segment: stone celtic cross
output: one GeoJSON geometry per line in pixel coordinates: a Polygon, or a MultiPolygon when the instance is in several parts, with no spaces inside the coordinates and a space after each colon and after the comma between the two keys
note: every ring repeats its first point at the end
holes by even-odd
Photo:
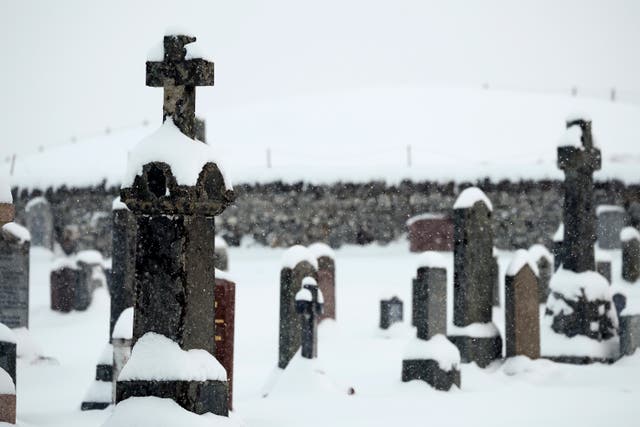
{"type": "Polygon", "coordinates": [[[185,46],[196,41],[195,37],[184,35],[164,36],[164,60],[160,62],[150,60],[146,64],[146,85],[152,87],[164,87],[163,121],[171,116],[178,127],[183,133],[193,139],[197,137],[198,126],[195,114],[195,108],[196,86],[214,86],[214,63],[201,58],[187,58],[187,50],[185,46]]]}

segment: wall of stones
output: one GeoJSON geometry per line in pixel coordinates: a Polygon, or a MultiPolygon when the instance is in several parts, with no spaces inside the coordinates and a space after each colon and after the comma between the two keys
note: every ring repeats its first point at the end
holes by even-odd
{"type": "MultiPolygon", "coordinates": [[[[561,219],[563,198],[562,182],[556,181],[491,182],[486,180],[475,183],[443,184],[428,182],[415,183],[405,182],[398,185],[387,185],[381,181],[359,184],[342,183],[323,185],[272,183],[234,186],[237,196],[236,203],[216,219],[217,233],[222,236],[232,245],[238,245],[243,238],[249,238],[260,244],[280,247],[326,240],[333,248],[345,244],[388,243],[406,234],[405,221],[412,216],[426,212],[450,213],[457,194],[465,187],[476,184],[485,191],[494,205],[494,219],[493,224],[496,247],[507,249],[526,247],[537,242],[548,244],[561,219]]],[[[111,203],[118,194],[117,188],[107,188],[103,186],[86,189],[63,189],[31,192],[14,190],[18,220],[23,222],[24,206],[34,196],[44,195],[53,206],[55,235],[59,237],[67,224],[76,224],[81,231],[80,248],[97,248],[106,254],[110,253],[111,203]]],[[[640,202],[640,186],[627,186],[617,181],[596,183],[595,199],[597,204],[618,204],[627,206],[633,202],[640,202]]]]}

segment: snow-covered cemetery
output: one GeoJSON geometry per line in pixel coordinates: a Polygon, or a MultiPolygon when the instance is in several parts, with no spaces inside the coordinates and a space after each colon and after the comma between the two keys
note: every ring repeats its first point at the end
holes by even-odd
{"type": "Polygon", "coordinates": [[[0,0],[0,82],[0,426],[85,427],[489,426],[494,427],[640,426],[640,65],[640,4],[632,0],[536,1],[481,0],[472,2],[331,0],[315,3],[290,0],[92,2],[76,0],[19,2],[0,0]]]}

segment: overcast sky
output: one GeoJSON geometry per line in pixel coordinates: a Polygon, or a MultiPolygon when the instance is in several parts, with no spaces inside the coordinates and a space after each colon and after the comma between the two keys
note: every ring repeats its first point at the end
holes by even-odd
{"type": "Polygon", "coordinates": [[[316,1],[288,0],[176,1],[0,0],[0,137],[1,159],[10,153],[26,153],[39,147],[64,143],[73,135],[83,136],[110,127],[115,128],[148,120],[159,123],[161,112],[161,89],[145,87],[144,64],[148,49],[161,40],[167,27],[184,28],[196,34],[201,48],[216,62],[216,87],[198,90],[198,108],[201,115],[210,115],[228,106],[313,93],[359,88],[409,86],[479,87],[484,81],[497,88],[549,91],[568,91],[571,86],[602,97],[614,85],[622,96],[640,98],[640,2],[635,0],[546,0],[520,1],[332,0],[316,1]]]}

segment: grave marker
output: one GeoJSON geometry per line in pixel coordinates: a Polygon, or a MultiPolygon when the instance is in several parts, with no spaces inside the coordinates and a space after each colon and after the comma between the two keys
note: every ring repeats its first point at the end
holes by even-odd
{"type": "Polygon", "coordinates": [[[27,229],[15,223],[6,223],[0,230],[0,322],[11,328],[29,327],[29,259],[30,237],[27,229]]]}
{"type": "Polygon", "coordinates": [[[324,302],[323,311],[320,316],[320,321],[326,318],[336,319],[336,292],[335,288],[336,284],[335,269],[335,253],[329,246],[323,243],[315,243],[309,246],[309,250],[313,253],[317,260],[318,266],[318,286],[323,296],[324,302]]]}
{"type": "Polygon", "coordinates": [[[632,227],[626,227],[621,231],[620,236],[622,243],[622,276],[625,281],[633,283],[637,281],[640,277],[640,232],[636,229],[632,227]]]}
{"type": "Polygon", "coordinates": [[[53,234],[54,230],[53,225],[53,216],[49,202],[43,196],[32,198],[25,206],[25,216],[26,226],[32,237],[31,244],[34,246],[43,247],[49,249],[53,249],[53,234]]]}
{"type": "Polygon", "coordinates": [[[379,325],[381,329],[388,329],[392,325],[399,322],[403,322],[403,301],[396,296],[394,296],[387,300],[380,300],[380,323],[379,325]]]}
{"type": "Polygon", "coordinates": [[[109,284],[109,291],[111,299],[110,316],[110,337],[113,332],[116,323],[123,311],[134,304],[133,296],[136,250],[136,220],[134,215],[118,197],[113,201],[112,208],[112,269],[109,284]]]}
{"type": "Polygon", "coordinates": [[[618,249],[621,247],[620,234],[621,230],[625,227],[627,221],[625,209],[621,206],[609,205],[601,205],[596,208],[597,224],[597,238],[598,246],[603,249],[618,249]]]}
{"type": "Polygon", "coordinates": [[[563,263],[563,255],[564,251],[563,247],[564,233],[564,224],[560,222],[560,224],[552,239],[553,240],[552,251],[553,256],[554,260],[554,271],[557,271],[563,263]]]}
{"type": "Polygon", "coordinates": [[[55,261],[52,265],[50,276],[50,289],[51,295],[50,299],[51,309],[54,311],[65,312],[69,312],[75,308],[75,291],[78,285],[77,284],[80,280],[80,270],[74,258],[72,257],[63,256],[55,261]]]}
{"type": "Polygon", "coordinates": [[[410,218],[406,223],[408,230],[408,238],[410,242],[410,252],[437,251],[453,251],[453,224],[450,218],[442,214],[426,213],[410,218]]]}

